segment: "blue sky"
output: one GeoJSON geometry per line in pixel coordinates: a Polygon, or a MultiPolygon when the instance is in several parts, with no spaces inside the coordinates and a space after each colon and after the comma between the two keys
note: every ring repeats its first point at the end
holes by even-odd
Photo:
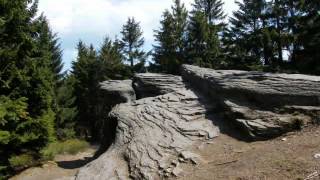
{"type": "MultiPolygon", "coordinates": [[[[92,44],[97,48],[100,46],[103,40],[107,35],[112,38],[118,36],[123,24],[125,23],[128,17],[135,17],[137,21],[139,21],[144,32],[144,36],[146,41],[145,46],[145,50],[151,50],[154,41],[153,30],[158,29],[161,16],[164,10],[169,8],[172,4],[173,0],[39,0],[39,12],[46,15],[53,30],[59,36],[63,53],[63,60],[65,65],[64,69],[66,70],[70,69],[71,63],[76,57],[76,51],[75,46],[80,39],[88,44],[92,44]]],[[[225,0],[225,12],[231,15],[231,12],[237,8],[233,0],[225,0]]],[[[193,1],[193,0],[182,0],[186,5],[189,10],[193,1]]]]}

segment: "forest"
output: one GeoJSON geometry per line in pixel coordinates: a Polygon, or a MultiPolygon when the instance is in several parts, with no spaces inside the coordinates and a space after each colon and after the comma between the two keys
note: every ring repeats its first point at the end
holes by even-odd
{"type": "Polygon", "coordinates": [[[187,11],[185,5],[179,0],[174,0],[171,9],[164,10],[161,19],[159,29],[154,30],[155,42],[151,51],[147,52],[144,48],[145,41],[139,20],[129,16],[120,33],[118,38],[110,38],[107,34],[102,45],[97,49],[92,45],[79,41],[77,45],[77,56],[69,72],[63,72],[62,50],[59,37],[53,32],[45,15],[38,15],[38,0],[0,0],[0,179],[4,179],[24,169],[38,164],[42,161],[51,159],[55,154],[51,151],[52,145],[61,142],[74,141],[78,139],[90,142],[99,142],[101,134],[100,128],[103,122],[99,94],[99,83],[106,80],[117,80],[130,79],[134,73],[151,72],[175,74],[179,74],[179,69],[182,64],[190,64],[213,69],[235,69],[240,70],[320,75],[320,0],[245,0],[236,2],[239,8],[229,18],[224,11],[224,4],[222,0],[194,0],[191,11],[187,11]]]}

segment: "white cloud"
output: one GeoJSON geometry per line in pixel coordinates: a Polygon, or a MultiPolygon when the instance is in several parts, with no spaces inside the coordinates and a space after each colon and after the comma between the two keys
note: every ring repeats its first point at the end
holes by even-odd
{"type": "MultiPolygon", "coordinates": [[[[54,32],[57,32],[62,42],[62,46],[65,50],[64,60],[68,69],[70,66],[70,62],[75,58],[69,59],[71,55],[78,40],[81,39],[88,43],[92,43],[95,45],[99,45],[106,34],[113,37],[119,34],[122,26],[126,21],[128,17],[134,17],[141,22],[141,26],[144,32],[144,36],[147,42],[146,47],[150,48],[154,38],[153,35],[153,30],[158,29],[161,16],[164,10],[168,8],[172,5],[173,0],[40,0],[39,7],[40,12],[44,12],[47,17],[54,32]]],[[[233,0],[225,0],[226,4],[225,5],[226,12],[230,13],[235,7],[233,0]]],[[[182,0],[190,10],[192,0],[182,0]]]]}

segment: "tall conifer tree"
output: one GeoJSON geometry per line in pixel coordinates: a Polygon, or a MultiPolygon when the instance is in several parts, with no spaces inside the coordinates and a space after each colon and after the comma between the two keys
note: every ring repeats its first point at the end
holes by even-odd
{"type": "Polygon", "coordinates": [[[54,122],[55,115],[53,111],[54,87],[54,75],[50,67],[50,56],[51,52],[47,45],[48,39],[47,34],[42,32],[38,25],[41,23],[35,16],[37,12],[37,1],[24,0],[6,1],[8,0],[0,1],[0,74],[0,167],[0,176],[4,177],[7,170],[24,167],[32,164],[39,156],[39,150],[55,139],[54,122]],[[29,162],[21,161],[25,157],[29,158],[29,162]]]}
{"type": "Polygon", "coordinates": [[[183,3],[179,0],[175,0],[174,4],[171,8],[171,11],[167,10],[163,13],[163,18],[160,23],[161,25],[160,29],[155,31],[155,35],[156,45],[154,45],[154,49],[153,58],[155,65],[160,71],[174,74],[178,74],[180,65],[187,62],[185,53],[186,49],[186,37],[187,19],[188,13],[183,3]]]}
{"type": "Polygon", "coordinates": [[[220,44],[219,33],[223,28],[223,23],[222,21],[225,17],[223,10],[223,2],[219,0],[195,0],[193,5],[193,9],[191,13],[190,20],[188,27],[188,57],[189,61],[200,66],[207,67],[217,67],[221,63],[220,51],[220,44]]]}
{"type": "Polygon", "coordinates": [[[120,42],[121,47],[123,55],[125,59],[125,60],[129,62],[132,69],[133,69],[135,64],[138,63],[144,62],[146,58],[146,54],[142,48],[143,48],[144,42],[144,38],[142,37],[143,33],[140,26],[140,23],[138,22],[132,17],[133,18],[128,18],[128,19],[121,32],[122,38],[120,42]]]}

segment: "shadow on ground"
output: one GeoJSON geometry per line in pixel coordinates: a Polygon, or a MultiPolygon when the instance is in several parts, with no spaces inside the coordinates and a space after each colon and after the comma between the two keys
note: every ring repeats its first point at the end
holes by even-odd
{"type": "Polygon", "coordinates": [[[66,161],[60,161],[56,162],[60,168],[69,169],[77,169],[83,166],[84,166],[95,159],[94,157],[86,157],[83,159],[78,160],[66,161]]]}

